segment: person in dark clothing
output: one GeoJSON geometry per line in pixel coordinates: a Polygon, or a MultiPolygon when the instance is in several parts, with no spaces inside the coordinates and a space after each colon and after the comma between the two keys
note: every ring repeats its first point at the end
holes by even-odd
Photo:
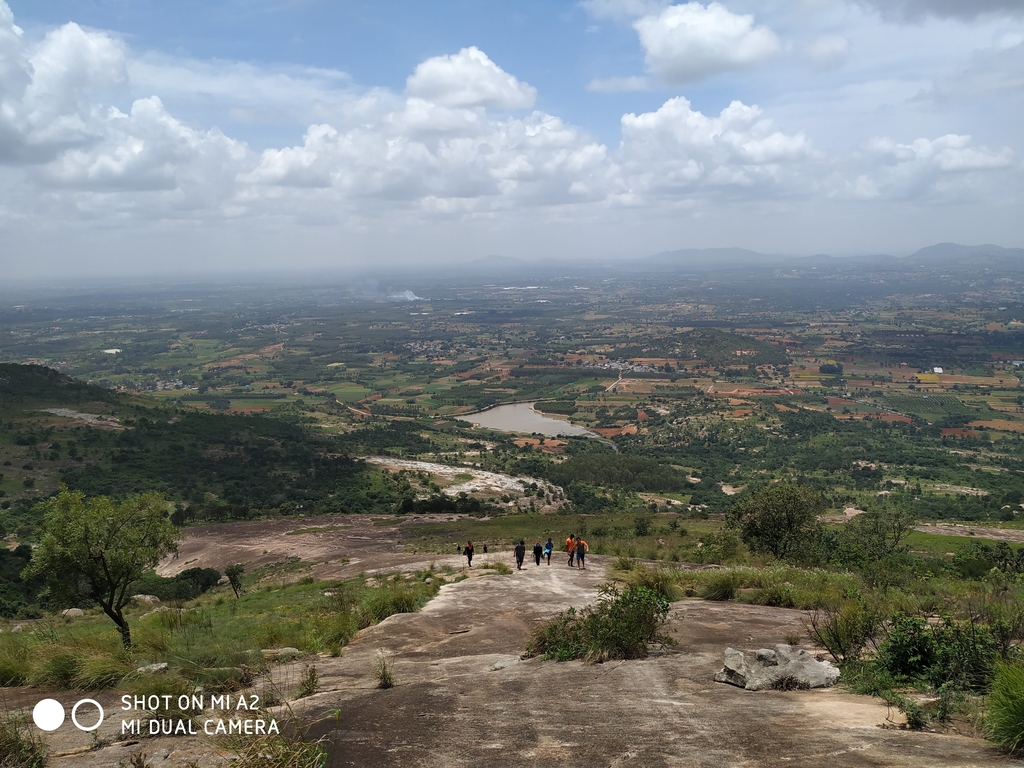
{"type": "Polygon", "coordinates": [[[543,552],[547,559],[547,563],[550,567],[550,563],[553,549],[553,543],[550,537],[549,538],[544,546],[544,552],[543,552]]]}
{"type": "Polygon", "coordinates": [[[535,560],[536,565],[539,566],[541,562],[541,558],[543,554],[543,547],[539,541],[536,542],[533,548],[533,553],[535,560]]]}
{"type": "Polygon", "coordinates": [[[525,557],[526,549],[524,540],[521,540],[515,548],[514,553],[517,566],[517,570],[521,570],[525,557]]]}
{"type": "Polygon", "coordinates": [[[464,553],[467,558],[468,562],[468,566],[471,567],[474,553],[474,548],[472,542],[468,541],[466,546],[464,550],[464,553]]]}

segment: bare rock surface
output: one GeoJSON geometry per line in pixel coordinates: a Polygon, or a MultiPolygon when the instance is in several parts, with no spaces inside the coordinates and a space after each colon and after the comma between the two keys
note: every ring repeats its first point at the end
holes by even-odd
{"type": "Polygon", "coordinates": [[[777,644],[774,649],[762,649],[755,652],[753,660],[743,652],[730,648],[725,649],[725,666],[714,677],[715,681],[734,685],[749,691],[758,691],[782,686],[793,689],[809,689],[830,687],[839,681],[840,670],[826,660],[819,661],[806,650],[793,648],[784,644],[777,644]]]}
{"type": "MultiPolygon", "coordinates": [[[[797,610],[687,599],[672,605],[667,630],[677,644],[654,650],[648,659],[599,665],[520,658],[532,633],[559,610],[596,601],[609,559],[591,555],[586,572],[567,568],[563,560],[501,576],[478,567],[495,558],[509,563],[508,552],[477,556],[469,579],[446,585],[420,613],[396,615],[360,633],[339,657],[308,657],[272,666],[272,684],[289,703],[272,711],[284,719],[290,710],[311,726],[307,737],[323,739],[330,752],[329,766],[393,766],[425,768],[563,765],[712,768],[820,768],[883,767],[918,768],[1009,767],[1016,763],[980,739],[882,728],[888,710],[879,700],[827,688],[804,691],[763,690],[753,693],[710,682],[721,668],[723,647],[773,649],[787,635],[805,636],[805,614],[797,610]],[[376,688],[375,661],[381,649],[391,661],[398,685],[386,691],[376,688]],[[318,667],[319,691],[305,698],[293,699],[310,661],[318,667]]],[[[320,543],[316,554],[302,552],[333,574],[412,569],[424,560],[460,566],[462,558],[396,552],[397,526],[371,526],[368,521],[354,521],[351,528],[288,536],[284,521],[192,529],[179,561],[165,563],[170,573],[192,566],[211,567],[270,556],[320,543]],[[325,562],[344,555],[351,564],[325,562]]],[[[10,710],[30,711],[36,700],[51,695],[69,709],[79,698],[95,698],[109,715],[94,736],[66,726],[44,737],[50,750],[49,768],[102,768],[128,763],[133,753],[143,750],[158,766],[222,766],[231,757],[228,743],[204,736],[121,737],[120,691],[48,693],[26,688],[4,690],[10,710]]],[[[310,518],[287,523],[294,528],[316,525],[310,518]]]]}

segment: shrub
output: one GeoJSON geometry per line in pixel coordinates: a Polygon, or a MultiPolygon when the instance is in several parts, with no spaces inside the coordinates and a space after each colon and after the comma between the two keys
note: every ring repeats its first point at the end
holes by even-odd
{"type": "Polygon", "coordinates": [[[784,691],[801,690],[807,690],[811,687],[808,682],[798,679],[792,675],[784,675],[773,680],[770,687],[774,690],[784,691]]]}
{"type": "Polygon", "coordinates": [[[734,599],[736,592],[740,585],[740,579],[736,573],[729,571],[714,572],[704,583],[698,593],[704,599],[716,601],[726,601],[734,599]]]}
{"type": "Polygon", "coordinates": [[[34,733],[21,719],[6,714],[0,717],[0,766],[7,768],[44,768],[44,748],[41,740],[34,733]]]}
{"type": "Polygon", "coordinates": [[[937,654],[935,638],[924,619],[900,614],[893,617],[887,631],[887,635],[879,649],[879,662],[884,669],[898,679],[912,679],[924,676],[935,663],[937,654]]]}
{"type": "Polygon", "coordinates": [[[759,605],[790,608],[795,607],[796,603],[792,587],[782,584],[774,584],[759,590],[753,597],[753,602],[759,605]]]}
{"type": "Polygon", "coordinates": [[[230,764],[230,768],[324,768],[327,764],[327,754],[321,741],[307,742],[301,739],[280,735],[241,740],[236,749],[236,756],[230,764]]]}
{"type": "Polygon", "coordinates": [[[0,686],[13,686],[25,684],[29,665],[30,651],[28,642],[22,634],[6,633],[0,636],[0,686]]]}
{"type": "Polygon", "coordinates": [[[95,653],[83,653],[74,679],[75,686],[83,690],[100,690],[116,686],[128,674],[133,671],[133,667],[123,654],[95,653]]]}
{"type": "Polygon", "coordinates": [[[996,667],[990,694],[987,701],[987,709],[985,724],[989,738],[1012,752],[1017,753],[1024,751],[1024,664],[1019,663],[1009,664],[1003,663],[996,667]]]}
{"type": "Polygon", "coordinates": [[[669,603],[663,595],[647,587],[630,585],[622,593],[613,585],[602,587],[602,598],[595,604],[579,611],[571,608],[537,631],[527,648],[527,655],[539,655],[559,661],[582,659],[600,662],[611,659],[633,659],[647,657],[649,644],[658,640],[658,631],[667,618],[669,603]]]}
{"type": "Polygon", "coordinates": [[[501,561],[495,561],[488,564],[486,567],[494,570],[498,575],[509,575],[512,573],[512,569],[505,563],[501,561]]]}
{"type": "Polygon", "coordinates": [[[317,669],[314,664],[309,664],[305,666],[302,678],[300,681],[297,693],[295,698],[301,698],[310,696],[316,693],[319,687],[319,678],[317,669]]]}
{"type": "Polygon", "coordinates": [[[378,681],[377,688],[382,689],[390,689],[396,685],[396,681],[393,674],[390,661],[383,649],[379,649],[375,661],[375,674],[378,681]]]}
{"type": "Polygon", "coordinates": [[[629,585],[647,588],[659,594],[670,602],[677,600],[681,597],[681,590],[678,583],[677,571],[670,568],[649,568],[639,564],[638,567],[627,573],[626,580],[629,585]]]}
{"type": "Polygon", "coordinates": [[[614,562],[613,567],[614,570],[622,572],[630,572],[641,565],[635,560],[627,555],[619,555],[614,562]]]}
{"type": "Polygon", "coordinates": [[[973,620],[955,621],[945,616],[943,622],[933,629],[936,648],[935,663],[930,670],[929,680],[937,688],[948,682],[970,691],[981,692],[987,690],[994,675],[998,651],[996,641],[989,627],[973,620]]]}
{"type": "Polygon", "coordinates": [[[836,603],[826,604],[814,610],[810,617],[808,631],[812,638],[829,652],[835,661],[840,665],[857,659],[867,643],[876,633],[883,617],[878,609],[859,599],[848,599],[836,603]]]}

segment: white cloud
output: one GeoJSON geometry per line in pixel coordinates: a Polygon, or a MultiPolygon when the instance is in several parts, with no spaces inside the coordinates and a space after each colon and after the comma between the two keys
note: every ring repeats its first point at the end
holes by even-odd
{"type": "Polygon", "coordinates": [[[532,108],[536,95],[536,89],[512,76],[493,63],[482,51],[475,47],[463,48],[458,54],[430,58],[418,65],[415,71],[407,80],[407,92],[411,95],[446,107],[484,107],[511,110],[532,108]]]}
{"type": "Polygon", "coordinates": [[[841,182],[830,194],[864,200],[883,199],[917,199],[922,201],[946,202],[963,199],[964,195],[977,197],[986,174],[1013,168],[1015,154],[1007,146],[994,150],[984,146],[973,146],[969,135],[948,134],[934,139],[920,138],[908,143],[900,143],[888,137],[875,138],[868,142],[865,153],[857,162],[871,167],[852,182],[841,182]]]}
{"type": "Polygon", "coordinates": [[[773,31],[765,26],[754,26],[754,16],[733,14],[723,5],[714,1],[706,7],[697,1],[682,5],[672,5],[659,13],[641,17],[634,24],[644,50],[647,66],[652,73],[670,83],[692,82],[721,72],[747,68],[766,60],[781,51],[781,43],[773,31]]]}
{"type": "Polygon", "coordinates": [[[820,70],[836,69],[845,64],[849,54],[850,43],[848,39],[840,35],[822,35],[812,39],[804,47],[804,54],[814,67],[820,70]]]}
{"type": "Polygon", "coordinates": [[[889,138],[876,138],[869,143],[869,150],[874,154],[899,166],[910,164],[936,168],[942,171],[974,171],[1004,168],[1012,164],[1013,152],[1007,146],[995,151],[982,147],[970,147],[971,137],[967,135],[948,134],[933,140],[920,138],[908,144],[897,143],[889,138]]]}
{"type": "Polygon", "coordinates": [[[587,91],[596,92],[609,93],[648,90],[650,86],[646,78],[637,76],[631,76],[629,77],[615,77],[604,79],[594,79],[590,81],[586,87],[587,91]]]}
{"type": "Polygon", "coordinates": [[[759,108],[734,101],[716,117],[709,117],[692,109],[686,98],[678,97],[669,100],[655,112],[624,115],[622,119],[622,143],[615,158],[621,167],[621,181],[628,199],[633,201],[650,197],[689,195],[696,190],[766,187],[792,192],[806,191],[800,178],[800,167],[817,156],[803,133],[787,134],[776,129],[759,108]]]}
{"type": "Polygon", "coordinates": [[[102,133],[102,120],[94,109],[96,102],[122,91],[127,81],[123,43],[107,34],[87,31],[72,22],[53,30],[32,50],[27,48],[6,4],[0,2],[0,130],[0,162],[43,162],[68,147],[85,145],[102,133]]]}

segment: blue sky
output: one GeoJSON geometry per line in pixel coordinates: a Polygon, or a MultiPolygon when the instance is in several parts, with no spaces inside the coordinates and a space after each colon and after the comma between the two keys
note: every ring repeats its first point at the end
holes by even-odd
{"type": "Polygon", "coordinates": [[[169,3],[143,0],[0,1],[0,268],[16,276],[287,268],[349,270],[372,264],[474,259],[491,253],[524,258],[632,258],[667,249],[734,245],[779,253],[905,253],[941,240],[1024,246],[1024,108],[1024,6],[1017,0],[777,0],[671,4],[654,0],[585,0],[581,2],[329,2],[325,0],[243,0],[169,3]]]}

